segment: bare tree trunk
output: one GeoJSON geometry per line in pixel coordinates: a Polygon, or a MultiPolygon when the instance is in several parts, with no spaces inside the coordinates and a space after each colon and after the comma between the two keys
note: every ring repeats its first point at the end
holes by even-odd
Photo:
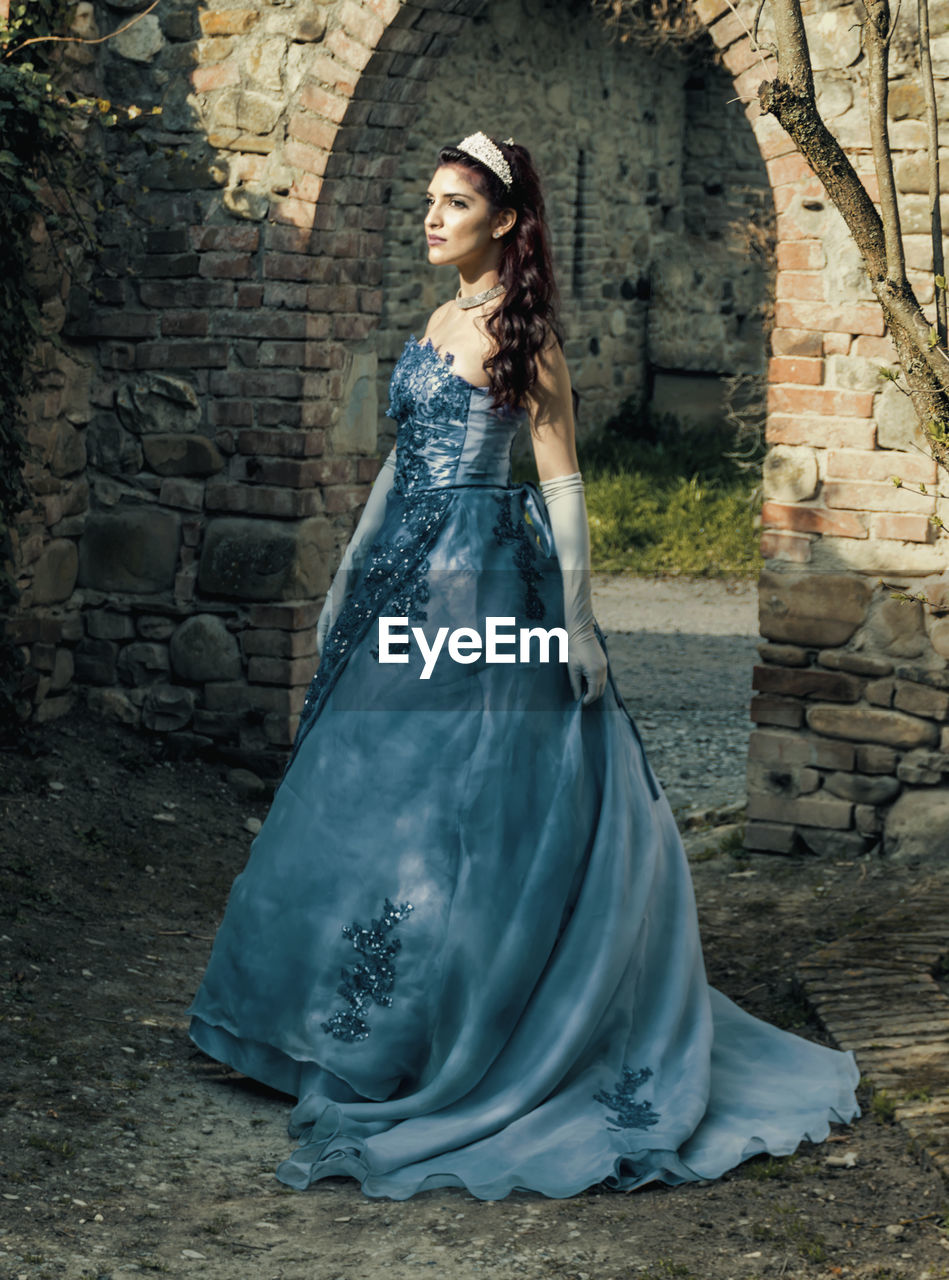
{"type": "Polygon", "coordinates": [[[938,117],[931,56],[928,0],[917,0],[920,69],[925,98],[929,168],[929,204],[931,235],[932,239],[938,338],[941,345],[947,346],[947,305],[940,197],[940,179],[938,117]]]}
{"type": "Polygon", "coordinates": [[[777,44],[778,77],[759,86],[758,95],[762,111],[774,115],[807,160],[844,219],[863,258],[873,291],[880,304],[918,415],[931,438],[934,456],[944,465],[949,465],[949,355],[937,345],[938,333],[930,327],[906,278],[886,122],[886,69],[890,33],[888,0],[864,0],[869,17],[864,29],[870,65],[870,128],[881,193],[882,220],[843,149],[824,124],[816,104],[809,51],[799,0],[772,0],[777,44]]]}

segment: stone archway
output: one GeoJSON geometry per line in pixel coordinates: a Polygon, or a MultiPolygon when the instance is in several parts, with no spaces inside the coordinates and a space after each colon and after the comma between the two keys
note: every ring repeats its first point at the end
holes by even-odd
{"type": "MultiPolygon", "coordinates": [[[[374,331],[382,305],[378,262],[388,185],[431,60],[441,56],[480,3],[339,0],[267,6],[248,0],[244,7],[149,14],[122,40],[101,47],[98,81],[164,107],[153,154],[134,152],[130,167],[148,194],[149,227],[115,236],[113,256],[132,270],[99,280],[100,297],[74,296],[67,326],[75,367],[37,412],[34,434],[46,454],[32,481],[42,500],[27,521],[23,603],[12,628],[44,671],[61,668],[36,697],[51,717],[70,705],[67,652],[95,707],[272,769],[289,746],[313,664],[315,623],[332,564],[377,471],[374,331]],[[89,402],[63,417],[72,384],[90,379],[89,402]]],[[[890,357],[877,307],[861,296],[858,269],[816,182],[776,122],[758,112],[754,89],[774,69],[753,50],[741,20],[723,0],[698,0],[696,7],[732,76],[769,173],[778,215],[777,310],[770,397],[762,625],[769,644],[756,675],[749,845],[764,850],[868,848],[899,791],[941,778],[946,639],[938,619],[898,616],[872,583],[882,570],[903,577],[941,573],[945,555],[928,519],[939,499],[887,483],[896,456],[904,478],[931,486],[934,474],[901,407],[870,378],[873,365],[890,357]]],[[[834,10],[820,20],[825,87],[845,142],[863,169],[861,112],[844,65],[854,58],[847,11],[834,10]]],[[[902,189],[915,190],[907,165],[902,189]]]]}

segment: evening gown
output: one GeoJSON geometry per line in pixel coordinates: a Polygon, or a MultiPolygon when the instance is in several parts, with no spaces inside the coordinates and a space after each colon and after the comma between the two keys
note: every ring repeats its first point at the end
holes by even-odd
{"type": "Polygon", "coordinates": [[[563,586],[546,507],[537,485],[511,482],[511,450],[525,412],[495,410],[488,389],[467,383],[434,348],[411,337],[392,373],[388,414],[398,423],[395,475],[380,528],[321,654],[283,775],[244,871],[236,878],[202,983],[190,1008],[192,1039],[206,1054],[296,1099],[289,1126],[299,1148],[276,1169],[279,1180],[299,1189],[329,1175],[355,1177],[366,1195],[401,1200],[427,1188],[462,1187],[485,1201],[519,1189],[565,1198],[597,1183],[628,1191],[655,1179],[671,1185],[714,1178],[760,1152],[784,1155],[858,1116],[854,1055],[817,1045],[752,1017],[707,982],[688,863],[671,811],[610,671],[604,696],[586,707],[573,697],[565,664],[533,645],[529,661],[453,661],[444,649],[425,680],[420,646],[410,643],[405,663],[382,662],[378,618],[400,617],[432,639],[440,626],[486,628],[488,617],[507,619],[506,629],[564,627],[563,586]]]}

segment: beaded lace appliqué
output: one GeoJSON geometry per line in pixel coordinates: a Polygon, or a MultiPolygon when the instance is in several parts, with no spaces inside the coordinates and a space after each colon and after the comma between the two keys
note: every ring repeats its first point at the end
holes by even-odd
{"type": "MultiPolygon", "coordinates": [[[[402,424],[411,425],[418,433],[418,419],[435,422],[462,425],[466,423],[473,386],[451,370],[454,354],[438,355],[430,338],[419,344],[413,335],[406,343],[404,350],[394,369],[390,384],[390,404],[386,412],[389,417],[402,424]]],[[[397,436],[397,471],[403,444],[403,430],[397,436]]],[[[403,471],[407,480],[410,472],[403,471]]]]}
{"type": "Polygon", "coordinates": [[[388,936],[395,923],[403,919],[414,909],[412,903],[404,902],[396,906],[386,897],[382,917],[372,920],[370,928],[361,928],[358,922],[342,927],[342,934],[352,940],[353,947],[365,960],[342,970],[342,981],[337,990],[347,1001],[349,1008],[336,1011],[322,1026],[323,1031],[346,1043],[367,1039],[371,1029],[363,1016],[371,1003],[391,1008],[395,973],[393,960],[401,947],[401,939],[388,936]]]}
{"type": "Polygon", "coordinates": [[[595,1101],[615,1110],[617,1114],[606,1117],[612,1123],[607,1126],[612,1130],[617,1131],[623,1128],[648,1129],[660,1121],[660,1114],[654,1110],[650,1101],[634,1101],[634,1095],[653,1074],[649,1066],[636,1071],[624,1066],[621,1080],[616,1083],[615,1092],[611,1093],[602,1090],[593,1095],[595,1101]]]}
{"type": "Polygon", "coordinates": [[[543,576],[536,562],[536,551],[523,521],[519,519],[515,522],[511,514],[510,499],[507,494],[494,495],[499,508],[498,519],[492,529],[499,545],[515,544],[513,558],[525,586],[525,613],[530,620],[542,620],[545,615],[545,605],[536,587],[543,576]]]}

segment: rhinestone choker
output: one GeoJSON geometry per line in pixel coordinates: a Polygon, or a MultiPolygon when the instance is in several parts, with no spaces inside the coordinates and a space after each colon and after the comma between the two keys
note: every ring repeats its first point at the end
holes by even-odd
{"type": "Polygon", "coordinates": [[[494,286],[477,294],[467,297],[462,297],[461,290],[457,293],[455,300],[457,306],[463,309],[468,309],[490,300],[500,295],[504,290],[504,285],[500,282],[494,286]]]}

